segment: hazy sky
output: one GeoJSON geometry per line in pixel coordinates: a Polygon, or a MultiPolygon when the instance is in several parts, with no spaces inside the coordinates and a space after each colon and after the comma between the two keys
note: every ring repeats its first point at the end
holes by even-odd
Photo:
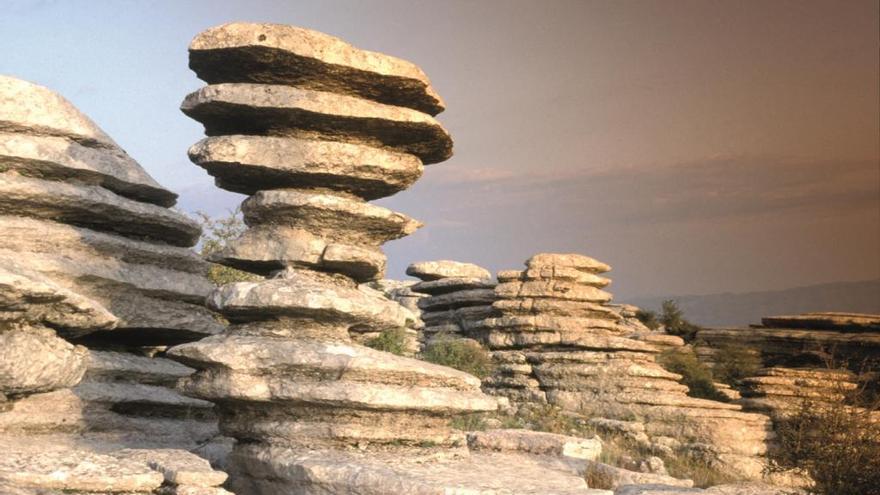
{"type": "Polygon", "coordinates": [[[358,46],[406,58],[422,66],[448,104],[440,118],[455,138],[455,157],[429,168],[414,188],[379,202],[427,223],[416,235],[386,245],[391,277],[403,277],[403,267],[415,260],[445,258],[475,262],[495,270],[519,267],[529,255],[542,251],[582,252],[612,264],[613,292],[621,299],[636,296],[776,289],[826,282],[880,277],[880,36],[878,0],[814,1],[646,1],[216,1],[3,1],[0,11],[0,72],[46,85],[67,97],[111,135],[161,183],[181,195],[180,208],[221,214],[243,198],[217,189],[208,175],[186,159],[186,148],[202,137],[202,127],[178,111],[183,96],[202,85],[187,67],[187,44],[199,30],[234,20],[289,23],[337,35],[358,46]]]}

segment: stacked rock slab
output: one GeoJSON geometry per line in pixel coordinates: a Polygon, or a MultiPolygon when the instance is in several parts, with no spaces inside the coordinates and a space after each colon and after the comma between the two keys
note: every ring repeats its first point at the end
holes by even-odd
{"type": "Polygon", "coordinates": [[[28,486],[74,491],[81,488],[70,474],[71,486],[57,476],[52,485],[39,484],[40,474],[21,465],[61,472],[71,459],[127,447],[168,447],[193,449],[218,435],[211,403],[186,397],[174,391],[175,381],[194,370],[159,356],[165,347],[219,332],[221,327],[203,303],[212,286],[204,275],[208,265],[190,250],[201,232],[197,224],[170,209],[177,196],[161,187],[105,133],[62,97],[39,85],[0,75],[0,345],[0,397],[6,396],[5,406],[0,406],[0,440],[6,461],[0,467],[0,478],[14,484],[29,479],[28,486]],[[57,449],[57,456],[39,457],[39,452],[57,449]],[[38,451],[34,455],[21,451],[26,448],[38,451]]]}
{"type": "MultiPolygon", "coordinates": [[[[484,381],[484,392],[508,397],[514,404],[547,403],[589,416],[625,420],[640,417],[646,433],[656,445],[670,445],[677,448],[708,450],[713,461],[745,478],[760,478],[770,430],[769,418],[759,414],[743,413],[737,405],[689,397],[687,387],[679,383],[680,376],[663,369],[655,360],[660,348],[650,336],[621,323],[620,309],[608,306],[613,296],[604,289],[611,281],[602,275],[611,269],[608,265],[583,255],[543,253],[534,256],[526,262],[526,271],[500,271],[493,306],[501,315],[480,321],[471,333],[491,349],[498,366],[495,374],[484,381]]],[[[659,343],[668,346],[673,344],[659,336],[659,343]]]]}
{"type": "Polygon", "coordinates": [[[413,263],[407,269],[407,274],[422,280],[411,287],[412,292],[428,295],[418,300],[421,318],[424,323],[421,340],[423,345],[439,335],[462,338],[467,338],[469,329],[473,322],[482,320],[494,314],[492,303],[495,299],[494,290],[495,284],[489,271],[477,265],[446,260],[413,263]]]}

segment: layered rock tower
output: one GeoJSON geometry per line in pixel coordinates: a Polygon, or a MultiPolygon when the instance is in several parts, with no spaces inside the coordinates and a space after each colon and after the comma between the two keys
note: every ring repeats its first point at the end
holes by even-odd
{"type": "Polygon", "coordinates": [[[0,490],[50,489],[74,493],[99,490],[150,493],[161,488],[176,493],[148,463],[161,457],[172,464],[199,459],[186,451],[213,440],[217,432],[212,403],[183,396],[173,390],[176,379],[194,371],[160,356],[166,347],[210,335],[223,329],[203,303],[212,286],[205,276],[208,265],[189,249],[201,235],[197,223],[167,208],[175,204],[176,195],[161,187],[113,140],[61,96],[39,85],[0,75],[0,451],[0,490]],[[120,453],[125,448],[150,448],[144,451],[120,453]],[[157,446],[184,450],[159,451],[157,446]]]}
{"type": "Polygon", "coordinates": [[[412,263],[407,269],[407,274],[422,280],[410,287],[413,292],[426,295],[417,301],[423,325],[421,343],[428,344],[434,337],[441,336],[467,338],[472,322],[479,321],[493,315],[492,303],[495,299],[494,291],[495,283],[489,271],[477,265],[447,260],[412,263]]]}
{"type": "Polygon", "coordinates": [[[486,393],[507,396],[514,404],[547,403],[592,417],[627,421],[637,419],[655,447],[708,449],[713,461],[744,477],[760,478],[763,466],[760,457],[766,452],[770,431],[769,417],[758,414],[743,413],[738,405],[695,398],[686,395],[688,388],[680,383],[681,376],[664,370],[655,360],[662,348],[676,345],[674,336],[647,334],[624,322],[619,309],[608,305],[613,296],[604,289],[611,281],[603,275],[611,266],[583,255],[541,253],[526,261],[526,270],[499,271],[493,306],[500,314],[477,323],[470,333],[490,349],[498,366],[495,374],[483,381],[486,393]]]}
{"type": "MultiPolygon", "coordinates": [[[[190,44],[190,67],[209,85],[186,97],[181,110],[203,124],[209,137],[190,148],[190,158],[214,176],[219,187],[251,195],[241,207],[249,229],[216,259],[226,265],[269,276],[264,281],[231,283],[212,293],[208,303],[233,323],[224,334],[172,349],[174,357],[200,370],[183,382],[185,393],[217,403],[221,431],[239,440],[231,458],[244,493],[262,493],[280,485],[330,486],[333,480],[298,479],[315,464],[356,445],[366,450],[460,444],[463,436],[447,428],[448,419],[456,414],[494,410],[496,402],[479,391],[479,379],[454,370],[369,349],[351,342],[351,329],[374,331],[405,326],[413,314],[361,283],[382,278],[385,263],[380,244],[412,233],[420,224],[407,216],[366,202],[403,190],[421,176],[423,166],[450,158],[453,140],[433,116],[444,108],[423,72],[409,62],[356,48],[336,38],[300,28],[266,24],[228,24],[200,33],[190,44]]],[[[345,461],[329,463],[343,470],[345,461]]]]}

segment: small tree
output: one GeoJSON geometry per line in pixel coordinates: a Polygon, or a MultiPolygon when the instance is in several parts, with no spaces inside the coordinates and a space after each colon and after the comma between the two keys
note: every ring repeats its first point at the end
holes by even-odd
{"type": "Polygon", "coordinates": [[[682,375],[682,383],[688,386],[689,390],[687,395],[694,397],[729,403],[730,399],[716,388],[711,370],[704,364],[699,361],[693,352],[675,349],[664,351],[658,358],[658,362],[668,371],[682,375]]]}
{"type": "MultiPolygon", "coordinates": [[[[200,254],[204,257],[220,252],[232,241],[242,235],[247,228],[241,215],[240,209],[236,208],[225,217],[213,218],[201,211],[196,212],[196,220],[202,228],[203,233],[200,242],[200,254]]],[[[260,280],[260,276],[222,265],[212,263],[208,272],[208,277],[215,285],[220,286],[235,282],[260,280]]]]}
{"type": "Polygon", "coordinates": [[[652,330],[657,330],[660,326],[660,321],[658,320],[658,316],[656,312],[651,310],[639,309],[636,314],[636,318],[643,324],[648,328],[652,330]]]}
{"type": "Polygon", "coordinates": [[[675,300],[664,300],[661,309],[660,321],[664,326],[667,333],[679,336],[689,342],[695,338],[696,334],[701,328],[685,319],[683,311],[679,307],[675,300]]]}

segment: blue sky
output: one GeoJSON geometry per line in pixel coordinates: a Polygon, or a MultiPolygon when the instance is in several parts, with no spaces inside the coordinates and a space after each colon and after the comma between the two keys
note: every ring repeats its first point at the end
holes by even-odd
{"type": "Polygon", "coordinates": [[[776,289],[825,282],[880,277],[880,127],[877,1],[758,1],[441,1],[29,1],[5,0],[0,15],[0,72],[42,84],[64,95],[100,125],[162,184],[180,194],[180,209],[221,214],[242,198],[215,188],[209,176],[186,160],[186,148],[203,136],[201,127],[178,111],[184,95],[202,85],[187,67],[187,44],[198,31],[232,20],[288,23],[328,32],[361,47],[404,57],[422,66],[449,107],[439,118],[456,139],[455,158],[429,167],[418,185],[380,203],[421,219],[427,226],[413,236],[386,245],[391,276],[400,277],[409,261],[444,258],[476,262],[495,270],[519,267],[528,256],[539,251],[577,251],[614,265],[612,290],[620,297],[776,289]]]}

